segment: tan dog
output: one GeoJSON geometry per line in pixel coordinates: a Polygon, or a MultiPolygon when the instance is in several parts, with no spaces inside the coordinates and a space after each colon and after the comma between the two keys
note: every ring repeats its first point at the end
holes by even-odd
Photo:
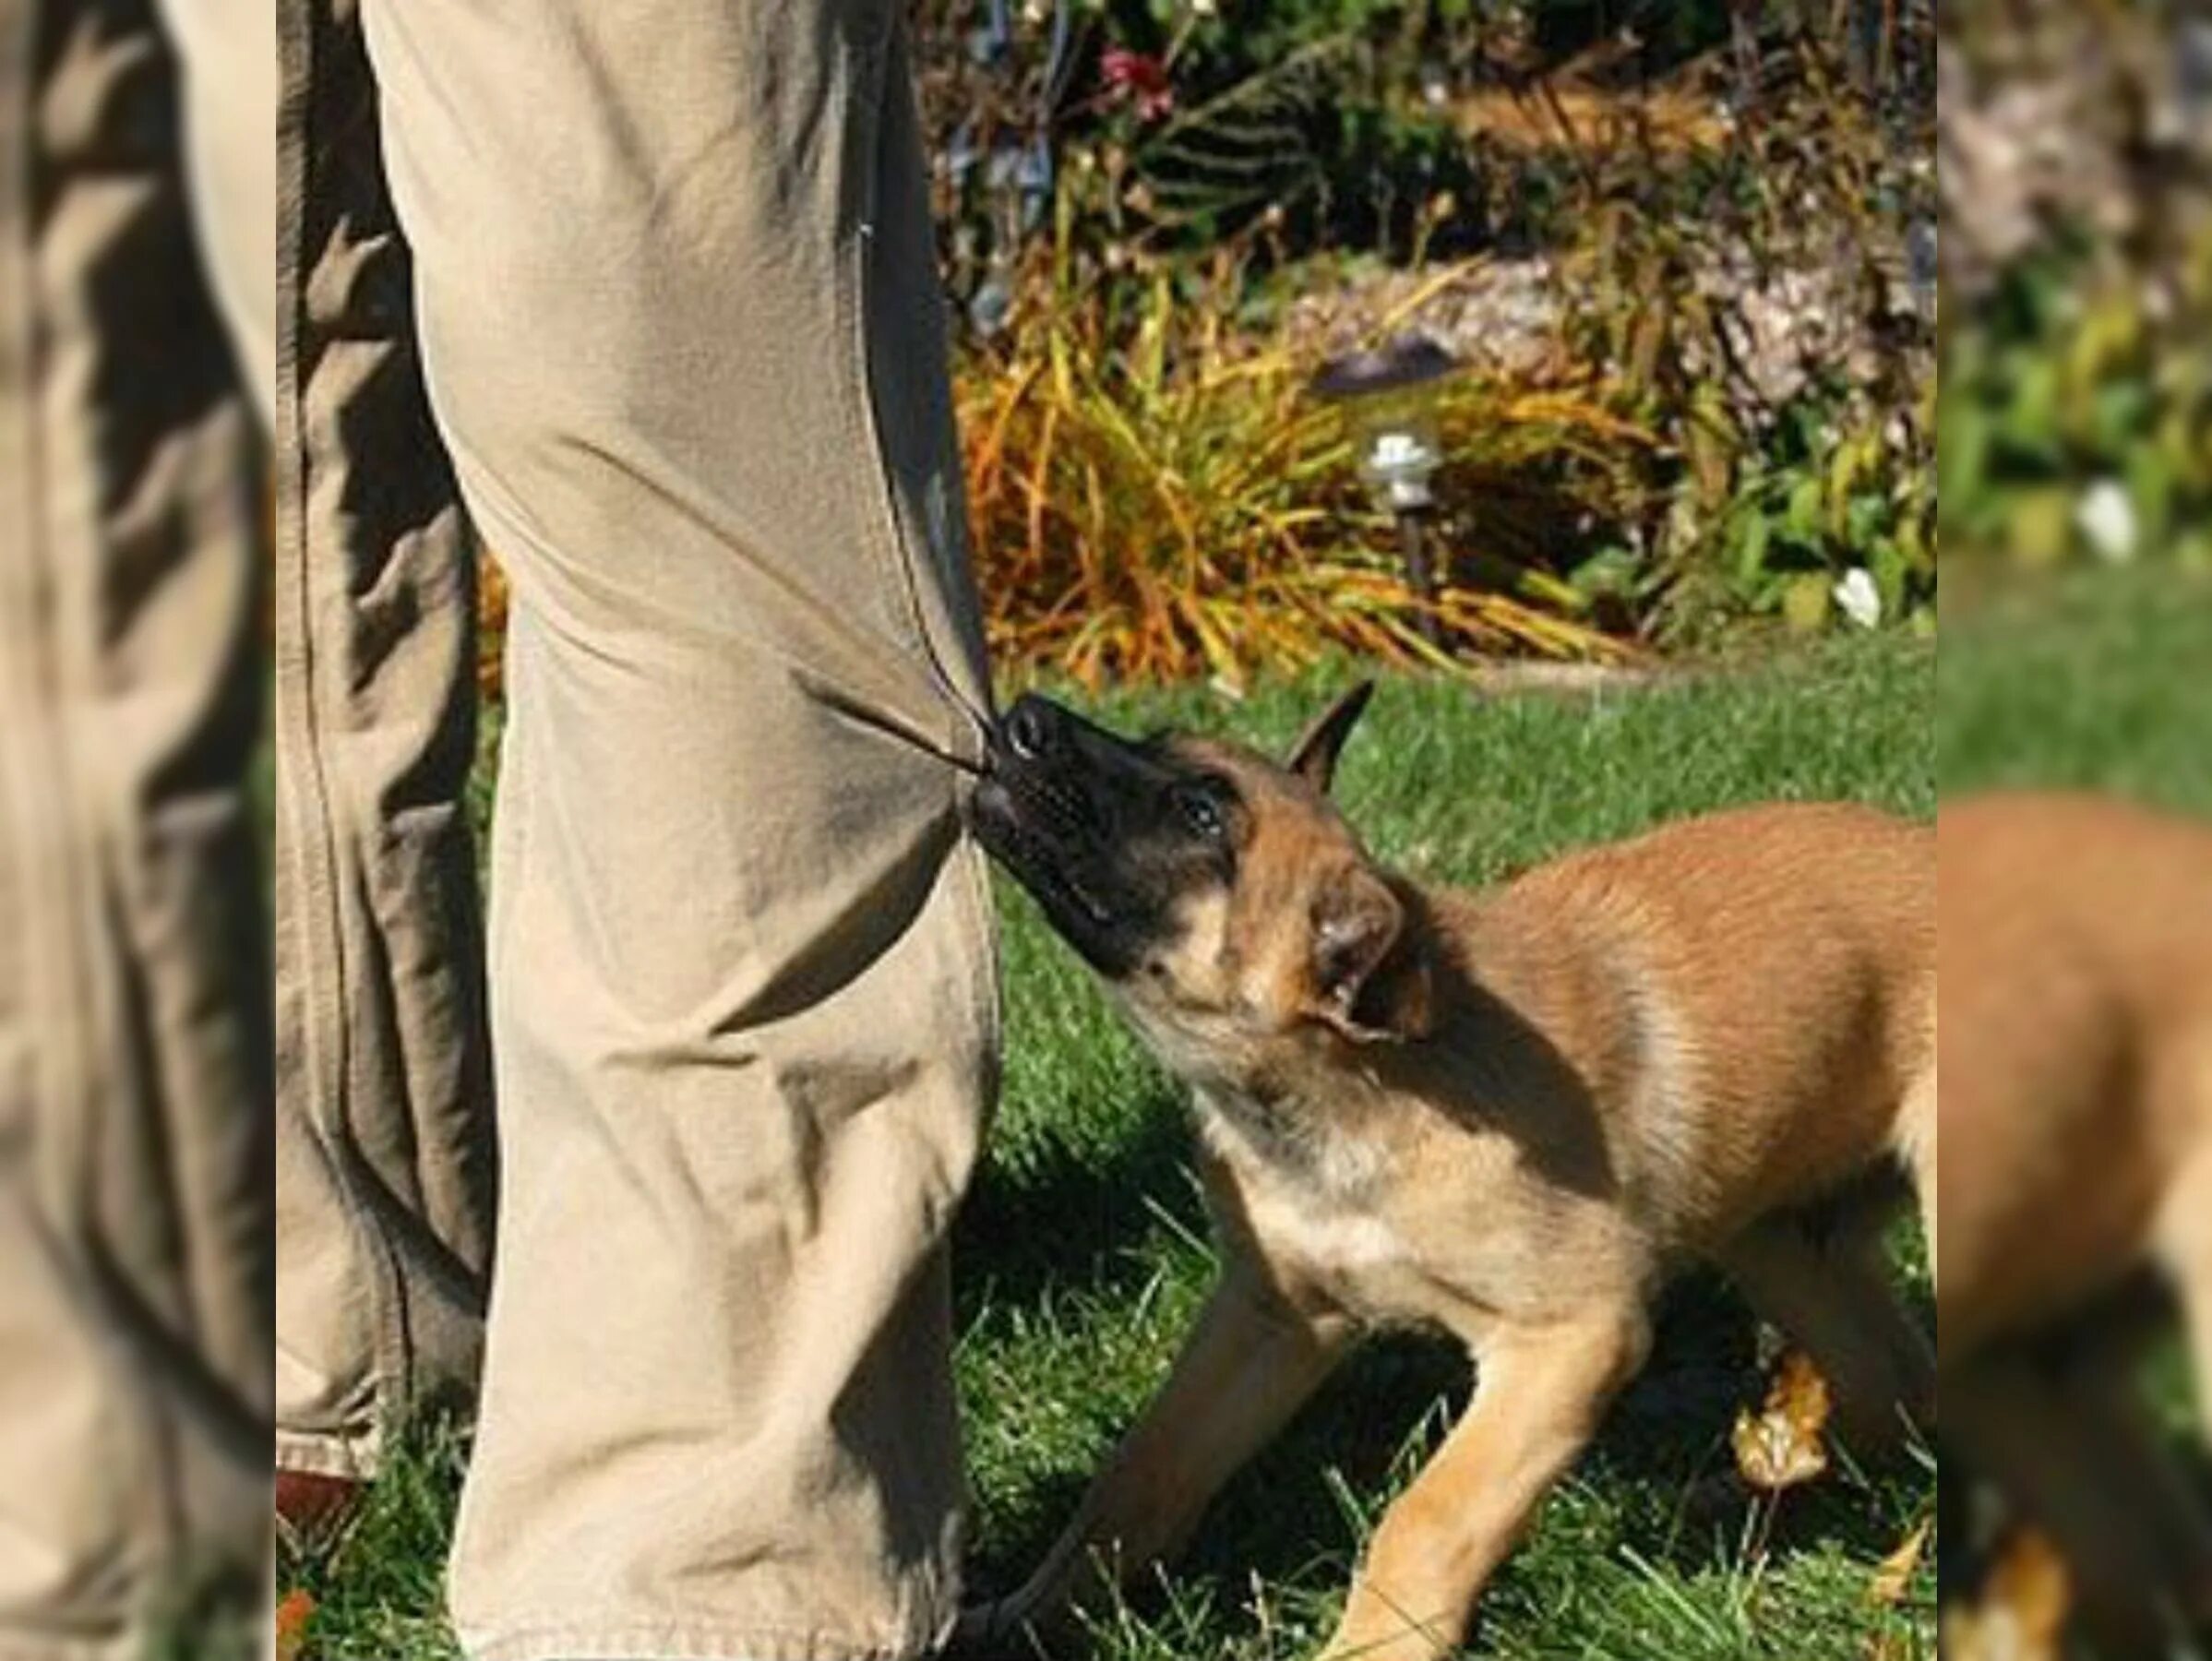
{"type": "Polygon", "coordinates": [[[1943,1136],[1954,1152],[1940,1186],[1945,1225],[1938,1296],[1944,1439],[2060,1546],[2088,1614],[2120,1655],[2164,1653],[2162,1639],[2212,1618],[2212,1524],[2146,1425],[2130,1354],[2145,1325],[2131,1318],[2144,1289],[2178,1292],[2194,1342],[2201,1391],[2212,1376],[2212,828],[2086,797],[2002,794],[1944,807],[1940,815],[1943,1136]]]}
{"type": "Polygon", "coordinates": [[[978,830],[1196,1094],[1202,1165],[1225,1248],[1225,1274],[1161,1392],[1095,1483],[1062,1539],[1021,1592],[964,1623],[972,1649],[1053,1622],[1102,1563],[1126,1578],[1179,1547],[1222,1483],[1293,1415],[1364,1328],[1408,1323],[1444,1330],[1473,1352],[1479,1374],[1472,1407],[1379,1527],[1327,1655],[1399,1661],[1441,1656],[1463,1636],[1480,1589],[1646,1356],[1653,1293],[1685,1259],[1713,1261],[1820,1362],[1859,1433],[1881,1437],[1930,1402],[1927,1344],[1894,1299],[1878,1242],[1886,1170],[1935,1177],[1935,867],[1930,831],[1856,807],[1766,807],[1717,815],[1554,862],[1486,894],[1429,890],[1376,865],[1326,797],[1338,752],[1368,697],[1361,687],[1319,721],[1285,768],[1229,744],[1178,737],[1130,745],[1036,698],[1013,707],[975,802],[978,830]]]}

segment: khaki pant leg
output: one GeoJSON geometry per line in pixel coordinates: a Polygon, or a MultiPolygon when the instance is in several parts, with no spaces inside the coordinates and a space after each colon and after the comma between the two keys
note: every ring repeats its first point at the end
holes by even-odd
{"type": "Polygon", "coordinates": [[[763,1661],[920,1654],[953,1616],[962,1476],[951,1372],[945,1237],[974,1158],[996,1064],[994,968],[982,863],[963,832],[954,756],[974,760],[986,680],[967,565],[920,150],[893,0],[494,0],[467,6],[371,4],[367,14],[392,193],[416,257],[427,383],[472,511],[511,576],[510,704],[492,850],[491,987],[503,1139],[501,1234],[479,1428],[453,1559],[452,1609],[475,1656],[706,1656],[763,1661]]]}
{"type": "Polygon", "coordinates": [[[378,156],[374,97],[353,8],[281,0],[279,161],[275,610],[278,1357],[278,1462],[288,1468],[344,1474],[373,1471],[389,1427],[413,1404],[474,1388],[495,1183],[477,899],[462,795],[473,749],[473,562],[470,533],[424,400],[413,332],[410,255],[392,221],[378,156]]]}
{"type": "Polygon", "coordinates": [[[254,651],[264,557],[258,434],[196,253],[184,178],[174,59],[149,6],[115,0],[0,0],[0,1657],[142,1657],[158,1636],[197,1657],[246,1654],[267,1549],[270,1281],[267,940],[245,785],[262,686],[254,651]]]}

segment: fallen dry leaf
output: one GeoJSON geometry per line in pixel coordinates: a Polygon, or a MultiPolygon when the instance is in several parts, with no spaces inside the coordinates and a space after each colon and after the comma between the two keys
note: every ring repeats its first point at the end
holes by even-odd
{"type": "Polygon", "coordinates": [[[2023,1528],[2012,1536],[1985,1584],[1979,1603],[1947,1611],[1942,1622],[1941,1647],[1945,1661],[2063,1661],[2064,1631],[2072,1602],[2071,1575],[2055,1547],[2041,1534],[2023,1528]]]}
{"type": "Polygon", "coordinates": [[[1901,1602],[1922,1559],[1931,1529],[1931,1522],[1923,1520],[1877,1567],[1869,1587],[1870,1600],[1885,1607],[1901,1602]]]}
{"type": "Polygon", "coordinates": [[[1802,1351],[1791,1349],[1785,1355],[1760,1412],[1740,1412],[1731,1438],[1738,1470],[1747,1485],[1775,1493],[1813,1479],[1828,1468],[1829,1459],[1823,1435],[1833,1408],[1827,1382],[1802,1351]]]}
{"type": "Polygon", "coordinates": [[[313,1597],[305,1589],[295,1589],[280,1600],[275,1612],[275,1661],[296,1661],[303,1655],[307,1632],[316,1607],[313,1597]]]}

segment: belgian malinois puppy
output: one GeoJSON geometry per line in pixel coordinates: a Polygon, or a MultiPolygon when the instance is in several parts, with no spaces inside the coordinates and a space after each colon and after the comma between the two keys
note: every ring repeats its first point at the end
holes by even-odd
{"type": "Polygon", "coordinates": [[[1895,1299],[1879,1246],[1883,1170],[1908,1172],[1931,1204],[1935,1173],[1935,852],[1931,831],[1859,807],[1774,807],[1720,814],[1552,862],[1488,893],[1428,889],[1378,864],[1327,797],[1338,754],[1369,697],[1361,686],[1317,722],[1284,766],[1232,744],[1177,735],[1131,744],[1035,697],[1011,708],[974,803],[977,830],[1195,1094],[1201,1164],[1224,1247],[1225,1273],[1166,1382],[1025,1587],[964,1621],[968,1647],[987,1654],[1027,1627],[1046,1631],[1100,1571],[1127,1578],[1178,1547],[1223,1482],[1294,1414],[1364,1329],[1410,1324],[1442,1330],[1473,1352],[1478,1378],[1471,1408],[1378,1528],[1327,1655],[1333,1661],[1435,1658],[1458,1643],[1484,1583],[1646,1356],[1655,1290],[1686,1259],[1717,1262],[1827,1373],[1849,1428],[1878,1439],[1929,1404],[1932,1368],[1925,1342],[1895,1299]]]}
{"type": "Polygon", "coordinates": [[[1955,1151],[1941,1193],[1946,1217],[1938,1293],[1943,1440],[2052,1538],[2072,1570],[2080,1609],[2116,1656],[2169,1653],[2164,1640],[2212,1624],[2212,1519],[2149,1424],[2130,1354],[2143,1336],[2163,1331],[2176,1294],[2194,1346],[2201,1403],[2212,1382],[2212,828],[2128,805],[2082,796],[2000,794],[1944,807],[1940,814],[1943,1134],[1955,1151]]]}

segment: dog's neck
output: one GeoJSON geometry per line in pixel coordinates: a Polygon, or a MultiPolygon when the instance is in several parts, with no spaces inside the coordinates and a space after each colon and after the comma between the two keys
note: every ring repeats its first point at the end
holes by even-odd
{"type": "Polygon", "coordinates": [[[1462,1132],[1508,1137],[1564,1184],[1588,1192],[1609,1185],[1608,1156],[1593,1095],[1590,1057],[1570,1057],[1538,1010],[1513,995],[1528,975],[1523,962],[1486,962],[1481,896],[1438,890],[1393,876],[1393,886],[1406,907],[1405,951],[1428,975],[1426,1023],[1420,1034],[1359,1040],[1322,1034],[1307,1052],[1263,1067],[1236,1080],[1191,1079],[1202,1114],[1224,1121],[1245,1153],[1337,1188],[1346,1174],[1367,1170],[1405,1135],[1444,1124],[1462,1132]]]}
{"type": "Polygon", "coordinates": [[[1433,1026],[1428,1038],[1398,1046],[1379,1069],[1387,1084],[1466,1123],[1509,1136],[1561,1185],[1584,1192],[1605,1190],[1612,1182],[1598,1098],[1620,1058],[1592,1052],[1568,1012],[1589,990],[1571,984],[1575,973],[1554,962],[1547,941],[1531,944],[1515,934],[1503,939],[1485,925],[1488,894],[1417,888],[1425,945],[1431,954],[1433,1026]]]}

